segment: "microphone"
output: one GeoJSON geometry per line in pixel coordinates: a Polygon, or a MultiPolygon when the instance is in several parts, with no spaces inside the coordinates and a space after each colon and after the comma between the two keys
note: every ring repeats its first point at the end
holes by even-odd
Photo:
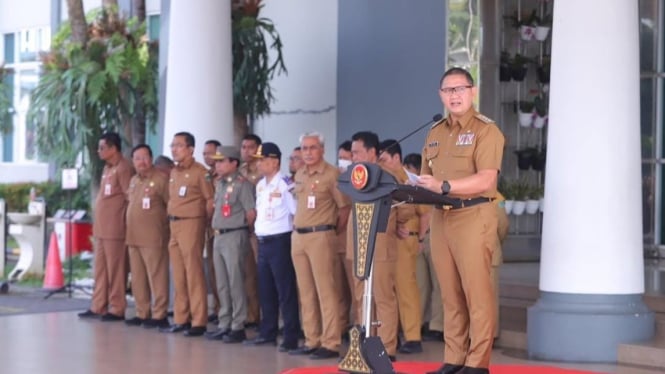
{"type": "Polygon", "coordinates": [[[443,120],[443,118],[442,114],[438,113],[438,114],[434,115],[431,121],[429,121],[398,140],[381,151],[380,154],[384,152],[397,144],[399,144],[404,140],[408,138],[418,132],[424,128],[433,124],[438,123],[443,120]]]}

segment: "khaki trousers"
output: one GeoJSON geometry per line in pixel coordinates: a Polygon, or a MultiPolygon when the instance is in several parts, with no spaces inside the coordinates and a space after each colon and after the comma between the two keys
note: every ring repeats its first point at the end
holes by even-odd
{"type": "Polygon", "coordinates": [[[95,242],[96,246],[94,269],[94,287],[91,305],[91,310],[95,313],[100,314],[104,314],[108,312],[115,315],[124,317],[126,306],[126,297],[125,299],[127,274],[126,261],[127,251],[124,239],[106,239],[96,238],[95,242]]]}
{"type": "Polygon", "coordinates": [[[258,297],[258,282],[257,269],[258,247],[258,241],[255,234],[251,233],[249,237],[249,241],[251,249],[246,255],[247,257],[244,262],[244,285],[247,298],[247,312],[246,323],[260,323],[260,307],[258,297]]]}
{"type": "Polygon", "coordinates": [[[416,275],[416,261],[418,253],[418,236],[410,236],[404,239],[398,239],[398,246],[395,279],[395,287],[397,296],[399,315],[399,319],[406,341],[421,341],[421,336],[422,314],[419,290],[416,275]]]}
{"type": "Polygon", "coordinates": [[[301,234],[294,231],[292,235],[292,255],[302,310],[302,323],[305,336],[305,345],[310,348],[323,347],[337,352],[341,343],[341,336],[339,319],[340,313],[338,309],[339,303],[335,281],[335,264],[338,260],[335,230],[301,234]]]}
{"type": "Polygon", "coordinates": [[[132,279],[131,286],[133,295],[135,299],[136,313],[137,317],[143,319],[163,319],[167,317],[167,312],[169,300],[168,253],[165,247],[154,248],[129,246],[129,256],[132,279]]]}
{"type": "Polygon", "coordinates": [[[191,322],[193,327],[205,327],[207,323],[207,291],[202,258],[206,225],[206,219],[202,218],[188,219],[170,222],[171,237],[169,243],[169,256],[171,264],[175,290],[174,305],[174,324],[180,324],[191,322]]]}
{"type": "Polygon", "coordinates": [[[417,269],[416,274],[420,295],[420,299],[423,321],[429,321],[429,330],[443,332],[443,306],[441,298],[441,291],[437,276],[431,256],[430,235],[428,234],[425,238],[423,251],[418,254],[416,262],[417,269]]]}
{"type": "Polygon", "coordinates": [[[497,231],[496,207],[492,204],[480,204],[469,208],[445,211],[435,209],[432,214],[431,231],[432,259],[436,269],[441,289],[444,308],[444,337],[445,343],[444,356],[447,363],[483,368],[489,367],[495,324],[495,296],[491,281],[491,260],[496,245],[497,231]]]}
{"type": "MultiPolygon", "coordinates": [[[[387,355],[395,355],[397,346],[398,320],[398,309],[395,291],[395,279],[396,261],[377,261],[375,258],[372,265],[373,279],[372,289],[373,297],[373,314],[381,324],[376,330],[376,334],[380,337],[386,349],[387,355]]],[[[365,281],[361,281],[354,276],[354,296],[357,307],[357,316],[360,323],[364,317],[362,309],[365,281]]]]}

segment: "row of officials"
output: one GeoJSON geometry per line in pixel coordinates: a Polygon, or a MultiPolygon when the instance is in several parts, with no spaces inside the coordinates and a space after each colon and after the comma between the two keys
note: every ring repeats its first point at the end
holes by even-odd
{"type": "Polygon", "coordinates": [[[248,345],[276,345],[281,332],[279,351],[319,359],[337,358],[344,335],[354,323],[360,323],[364,283],[353,276],[353,233],[349,198],[337,189],[338,174],[354,162],[377,163],[400,183],[414,184],[451,197],[460,203],[448,208],[406,204],[392,208],[386,233],[378,233],[373,266],[374,313],[380,327],[373,327],[393,361],[397,352],[405,354],[422,352],[422,340],[444,340],[445,363],[435,373],[487,373],[493,340],[498,335],[498,269],[501,259],[500,243],[508,230],[508,221],[495,185],[503,150],[503,137],[494,123],[471,107],[476,93],[472,77],[463,69],[453,68],[442,76],[438,93],[449,115],[431,127],[421,154],[403,156],[399,142],[390,139],[381,141],[374,132],[361,131],[338,147],[338,166],[324,161],[324,136],[315,132],[304,133],[289,158],[290,175],[281,174],[282,153],[278,146],[250,133],[238,147],[224,146],[212,139],[204,144],[203,156],[207,167],[194,160],[195,139],[189,132],[176,133],[169,147],[174,161],[162,156],[154,160],[149,145],[136,145],[131,151],[131,162],[123,157],[120,135],[110,132],[100,136],[97,153],[105,163],[95,204],[93,231],[95,240],[94,289],[90,309],[78,315],[169,332],[248,345]],[[137,316],[125,320],[127,276],[130,271],[137,316]],[[169,267],[174,289],[172,318],[169,322],[169,267]],[[247,326],[257,326],[258,333],[250,339],[245,333],[247,326]]]}

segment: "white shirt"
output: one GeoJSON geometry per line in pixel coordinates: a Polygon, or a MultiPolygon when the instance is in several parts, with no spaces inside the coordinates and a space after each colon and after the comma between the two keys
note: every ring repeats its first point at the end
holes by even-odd
{"type": "Polygon", "coordinates": [[[287,183],[288,178],[279,172],[274,175],[269,184],[264,176],[257,184],[256,189],[256,205],[257,215],[255,223],[255,232],[257,236],[273,235],[288,232],[293,230],[293,218],[296,208],[296,203],[287,183]]]}

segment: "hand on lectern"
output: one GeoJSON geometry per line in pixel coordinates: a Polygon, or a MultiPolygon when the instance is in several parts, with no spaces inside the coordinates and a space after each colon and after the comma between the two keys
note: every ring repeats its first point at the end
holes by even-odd
{"type": "Polygon", "coordinates": [[[442,193],[441,189],[442,181],[440,181],[431,175],[419,175],[417,185],[419,187],[425,188],[436,193],[442,193]]]}

